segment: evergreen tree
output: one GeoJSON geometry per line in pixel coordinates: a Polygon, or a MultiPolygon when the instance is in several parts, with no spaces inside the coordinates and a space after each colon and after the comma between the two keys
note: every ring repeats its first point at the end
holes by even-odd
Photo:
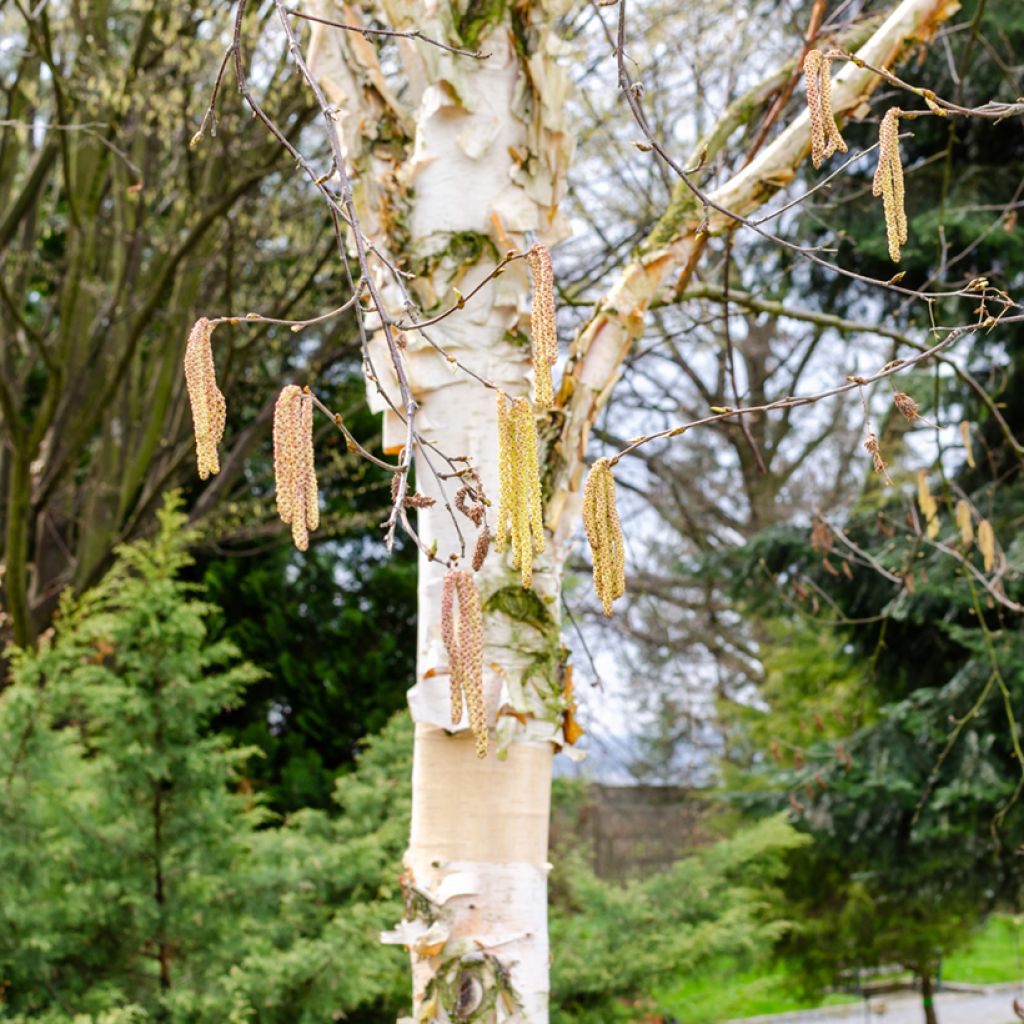
{"type": "Polygon", "coordinates": [[[231,644],[209,642],[204,621],[210,611],[177,576],[188,560],[182,513],[172,501],[160,512],[161,533],[151,542],[121,549],[113,571],[79,601],[65,595],[58,622],[36,649],[15,653],[12,684],[0,700],[0,733],[10,740],[0,747],[0,967],[6,1009],[29,1013],[47,1007],[91,1013],[137,1003],[156,1020],[197,1020],[231,964],[227,943],[245,899],[238,872],[248,856],[247,841],[262,816],[257,802],[237,784],[250,751],[232,748],[207,725],[259,675],[251,666],[239,664],[231,644]]]}

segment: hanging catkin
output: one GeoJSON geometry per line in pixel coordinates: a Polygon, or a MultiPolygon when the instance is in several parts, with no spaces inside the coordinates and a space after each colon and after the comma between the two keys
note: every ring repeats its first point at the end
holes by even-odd
{"type": "Polygon", "coordinates": [[[836,152],[847,153],[847,146],[836,126],[831,97],[831,61],[818,50],[812,49],[806,55],[803,66],[811,133],[812,161],[816,169],[836,152]]]}
{"type": "Polygon", "coordinates": [[[970,507],[967,501],[961,499],[957,501],[956,510],[956,521],[960,532],[961,544],[965,550],[969,549],[973,543],[974,539],[973,521],[970,507]]]}
{"type": "Polygon", "coordinates": [[[500,390],[498,396],[499,484],[499,504],[494,542],[497,551],[502,552],[511,547],[513,567],[520,569],[523,588],[528,588],[532,585],[533,555],[544,550],[544,536],[541,503],[541,490],[538,459],[538,443],[533,405],[527,397],[511,400],[500,390]]]}
{"type": "Polygon", "coordinates": [[[908,228],[904,203],[904,181],[898,140],[900,109],[894,107],[887,111],[881,122],[879,136],[879,157],[872,188],[873,196],[882,196],[889,254],[893,262],[899,262],[901,258],[901,246],[907,242],[908,228]]]}
{"type": "Polygon", "coordinates": [[[940,533],[940,525],[938,515],[938,504],[930,492],[926,469],[920,469],[917,476],[918,488],[918,503],[920,510],[926,521],[926,536],[933,539],[940,533]]]}
{"type": "Polygon", "coordinates": [[[461,722],[463,711],[463,695],[469,712],[469,720],[476,742],[476,751],[479,758],[485,757],[488,749],[488,731],[483,691],[483,618],[480,598],[470,571],[452,569],[447,572],[443,583],[441,609],[441,628],[443,642],[449,659],[451,718],[453,727],[461,722]]]}
{"type": "Polygon", "coordinates": [[[308,550],[308,532],[319,527],[318,492],[314,461],[313,440],[313,397],[298,386],[288,384],[281,392],[275,405],[273,431],[274,461],[277,508],[281,520],[292,527],[293,542],[300,551],[308,550]]]}
{"type": "Polygon", "coordinates": [[[549,409],[554,403],[552,369],[557,359],[557,342],[553,271],[551,256],[547,247],[536,243],[527,254],[527,260],[533,279],[533,286],[531,310],[531,334],[535,400],[538,406],[549,409]]]}
{"type": "Polygon", "coordinates": [[[184,360],[184,370],[193,419],[196,447],[198,474],[203,480],[219,472],[218,446],[223,436],[226,419],[226,404],[224,396],[217,387],[211,341],[214,327],[207,318],[200,318],[193,326],[187,342],[184,360]]]}
{"type": "Polygon", "coordinates": [[[583,521],[592,552],[594,586],[606,616],[611,616],[613,603],[625,593],[624,555],[623,536],[616,508],[614,479],[608,458],[601,458],[595,462],[588,475],[584,489],[583,506],[583,521]]]}
{"type": "Polygon", "coordinates": [[[869,430],[867,437],[864,443],[864,447],[872,457],[873,468],[876,473],[882,476],[886,484],[891,486],[893,482],[888,472],[888,465],[882,455],[879,440],[877,435],[873,430],[869,430]]]}
{"type": "Polygon", "coordinates": [[[988,519],[983,519],[978,523],[977,541],[979,549],[982,554],[984,567],[986,572],[991,572],[995,564],[996,554],[994,531],[988,519]]]}
{"type": "Polygon", "coordinates": [[[456,726],[462,721],[463,707],[463,697],[460,676],[456,670],[459,660],[455,626],[455,608],[456,570],[449,570],[444,577],[441,604],[441,624],[442,640],[449,659],[450,697],[450,716],[452,725],[456,726]]]}

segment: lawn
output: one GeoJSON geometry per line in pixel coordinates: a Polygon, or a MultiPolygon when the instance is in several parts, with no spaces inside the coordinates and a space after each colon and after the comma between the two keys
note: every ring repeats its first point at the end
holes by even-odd
{"type": "Polygon", "coordinates": [[[972,944],[944,961],[942,967],[942,975],[945,980],[981,984],[1020,980],[1024,975],[1022,963],[1022,918],[1011,915],[992,915],[972,944]]]}
{"type": "MultiPolygon", "coordinates": [[[[804,1009],[855,1001],[857,997],[844,994],[830,994],[822,998],[803,999],[799,995],[799,987],[784,968],[742,968],[736,961],[723,959],[712,969],[654,992],[654,999],[661,1014],[674,1016],[688,1024],[710,1024],[736,1018],[804,1009]]],[[[983,984],[1018,980],[1024,976],[1018,918],[1008,915],[993,915],[971,944],[943,962],[943,980],[983,984]]]]}
{"type": "Polygon", "coordinates": [[[671,1015],[688,1024],[708,1024],[740,1017],[783,1012],[800,1009],[855,1001],[854,996],[831,994],[822,999],[800,999],[796,982],[781,968],[773,970],[738,970],[735,962],[723,959],[716,968],[654,993],[659,1013],[665,1016],[671,1015]]]}

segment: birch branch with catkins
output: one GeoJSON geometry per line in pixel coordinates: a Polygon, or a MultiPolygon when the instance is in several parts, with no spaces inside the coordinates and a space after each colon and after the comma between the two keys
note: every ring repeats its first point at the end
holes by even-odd
{"type": "Polygon", "coordinates": [[[226,421],[226,400],[217,386],[211,340],[215,325],[204,317],[196,321],[188,337],[184,359],[184,370],[194,427],[199,478],[205,480],[219,472],[218,446],[223,437],[226,421]]]}
{"type": "Polygon", "coordinates": [[[481,600],[470,571],[451,569],[446,573],[443,584],[441,606],[441,624],[442,638],[449,660],[451,719],[452,725],[456,726],[461,722],[463,714],[463,699],[468,710],[470,726],[476,741],[476,752],[479,759],[487,755],[489,738],[483,690],[483,617],[481,600]]]}
{"type": "Polygon", "coordinates": [[[532,585],[533,555],[544,550],[545,543],[541,502],[541,489],[538,456],[538,442],[534,409],[529,399],[523,396],[512,400],[500,389],[498,393],[499,497],[497,521],[494,543],[498,553],[511,548],[513,567],[520,570],[522,586],[527,589],[532,585]]]}
{"type": "Polygon", "coordinates": [[[550,408],[554,403],[552,368],[557,360],[557,334],[552,260],[548,247],[536,243],[528,252],[526,258],[533,280],[531,312],[531,335],[535,401],[541,408],[550,408]]]}
{"type": "Polygon", "coordinates": [[[588,475],[584,489],[583,506],[583,521],[592,553],[594,586],[606,616],[611,616],[614,601],[625,594],[624,547],[622,530],[616,507],[614,478],[608,458],[601,458],[595,462],[588,475]]]}
{"type": "Polygon", "coordinates": [[[308,549],[309,531],[319,528],[318,488],[315,470],[313,443],[313,397],[300,386],[288,385],[282,389],[274,408],[273,439],[277,510],[283,523],[291,525],[294,544],[301,552],[308,549]]]}
{"type": "Polygon", "coordinates": [[[882,196],[889,254],[893,262],[899,262],[901,258],[901,246],[907,243],[908,227],[905,211],[905,196],[903,172],[898,139],[900,108],[893,107],[888,110],[882,120],[879,133],[879,157],[872,185],[872,196],[882,196]]]}
{"type": "Polygon", "coordinates": [[[848,148],[836,124],[831,100],[831,60],[818,50],[812,49],[806,55],[803,66],[811,134],[812,162],[816,169],[820,168],[823,162],[837,152],[846,153],[848,148]]]}

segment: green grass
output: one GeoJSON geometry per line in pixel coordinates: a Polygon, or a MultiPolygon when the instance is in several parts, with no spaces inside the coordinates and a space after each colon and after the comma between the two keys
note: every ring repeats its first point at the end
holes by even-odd
{"type": "Polygon", "coordinates": [[[740,971],[732,960],[723,960],[716,963],[714,968],[654,993],[660,1014],[675,1016],[688,1024],[708,1024],[733,1018],[783,1012],[856,1001],[853,996],[831,994],[823,999],[801,999],[798,994],[798,987],[782,968],[740,971]]]}
{"type": "Polygon", "coordinates": [[[1024,924],[1019,917],[993,914],[971,944],[943,961],[942,972],[943,980],[982,984],[1020,980],[1024,972],[1021,967],[1024,950],[1018,943],[1024,942],[1024,924]]]}
{"type": "MultiPolygon", "coordinates": [[[[744,967],[735,961],[722,958],[696,976],[684,979],[675,984],[658,989],[653,996],[659,1012],[664,1015],[673,1015],[689,1024],[710,1024],[736,1018],[791,1011],[857,1001],[856,996],[835,994],[816,999],[801,999],[796,981],[781,967],[744,967]]],[[[1023,976],[1024,946],[1019,949],[1018,942],[1024,943],[1024,921],[1018,926],[1018,918],[1008,915],[992,915],[973,941],[961,951],[943,960],[943,980],[981,984],[1018,980],[1023,976]]]]}

